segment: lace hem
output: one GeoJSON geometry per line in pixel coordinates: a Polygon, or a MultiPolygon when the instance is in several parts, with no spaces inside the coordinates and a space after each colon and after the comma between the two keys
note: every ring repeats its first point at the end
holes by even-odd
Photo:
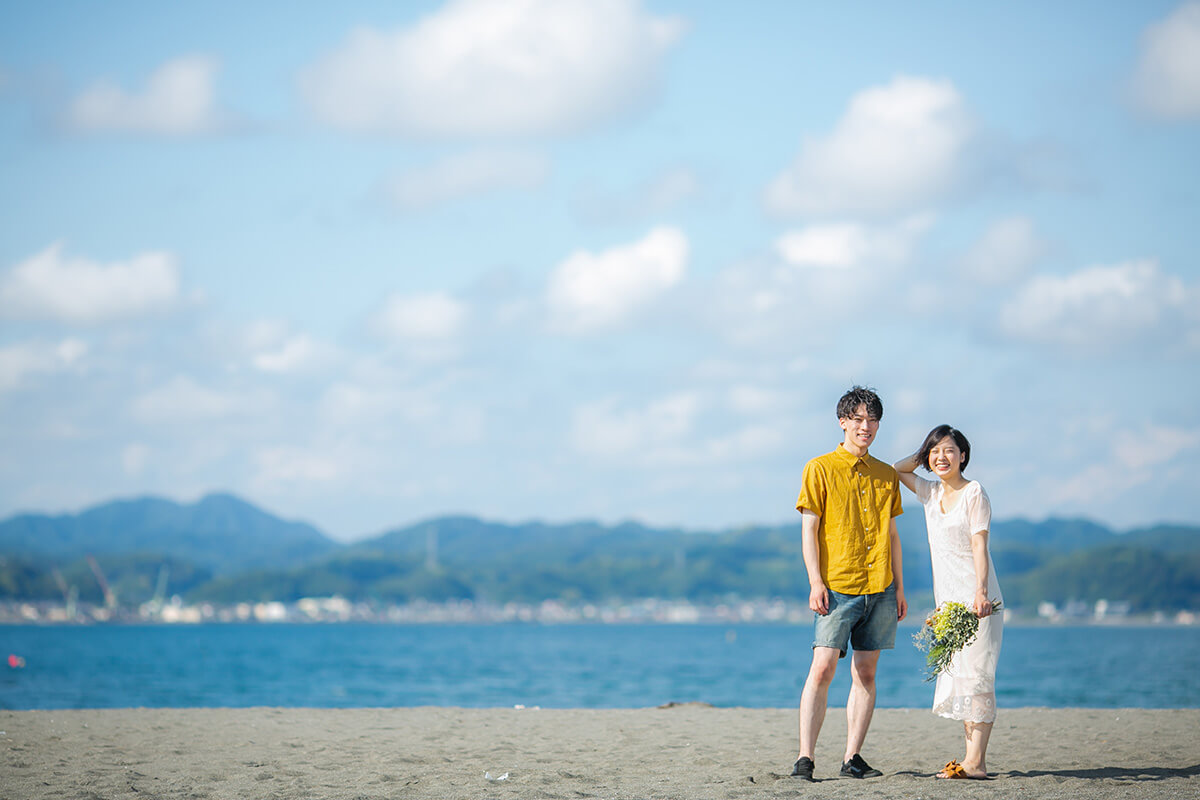
{"type": "Polygon", "coordinates": [[[982,694],[965,696],[951,696],[933,706],[933,713],[939,716],[962,721],[984,723],[994,722],[996,715],[995,693],[982,694]]]}

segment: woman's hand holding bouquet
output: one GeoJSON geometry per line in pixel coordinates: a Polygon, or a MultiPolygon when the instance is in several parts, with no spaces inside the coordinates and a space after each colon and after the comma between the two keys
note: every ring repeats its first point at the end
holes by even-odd
{"type": "MultiPolygon", "coordinates": [[[[974,640],[978,632],[980,615],[962,603],[949,601],[938,606],[913,638],[918,649],[926,652],[927,681],[932,680],[941,672],[947,669],[955,655],[974,640]]],[[[1001,609],[1000,601],[988,601],[990,605],[989,614],[1001,609]]]]}

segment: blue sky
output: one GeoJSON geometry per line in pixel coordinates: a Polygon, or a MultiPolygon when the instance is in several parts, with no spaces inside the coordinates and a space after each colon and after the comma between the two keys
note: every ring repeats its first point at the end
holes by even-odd
{"type": "Polygon", "coordinates": [[[356,539],[433,515],[464,512],[500,520],[632,519],[693,529],[791,521],[803,463],[841,440],[833,406],[851,383],[876,387],[886,407],[874,454],[891,462],[912,452],[932,426],[949,421],[973,440],[972,468],[1001,517],[1085,516],[1120,529],[1167,521],[1196,523],[1193,496],[1200,467],[1200,271],[1195,225],[1200,209],[1200,3],[826,4],[544,0],[460,0],[456,2],[301,4],[288,11],[230,3],[0,4],[0,513],[69,512],[113,498],[152,494],[189,502],[210,491],[231,491],[282,516],[310,521],[338,539],[356,539]]]}

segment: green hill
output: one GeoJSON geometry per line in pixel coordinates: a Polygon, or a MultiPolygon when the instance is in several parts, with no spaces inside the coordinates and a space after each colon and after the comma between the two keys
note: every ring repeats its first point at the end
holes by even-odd
{"type": "MultiPolygon", "coordinates": [[[[101,602],[99,586],[85,557],[94,554],[121,603],[148,601],[162,587],[191,601],[243,602],[335,595],[384,603],[459,599],[493,602],[556,600],[578,602],[653,597],[711,603],[740,598],[784,598],[804,602],[809,591],[802,559],[801,525],[755,526],[712,532],[655,529],[631,522],[609,527],[595,522],[502,524],[462,515],[431,519],[349,545],[336,544],[308,524],[283,521],[230,495],[213,495],[189,506],[152,498],[110,503],[71,516],[22,515],[0,522],[0,599],[56,599],[73,585],[82,601],[101,602]]],[[[1200,528],[1164,525],[1120,534],[1086,520],[1052,519],[995,521],[991,549],[1009,606],[1031,608],[1041,601],[1128,601],[1136,611],[1200,609],[1200,528]]],[[[911,510],[898,520],[910,598],[930,591],[931,575],[923,517],[911,510]]]]}
{"type": "Polygon", "coordinates": [[[1183,609],[1200,609],[1200,552],[1174,553],[1149,547],[1120,544],[1079,551],[1054,558],[1004,584],[1007,599],[1014,606],[1030,606],[1044,600],[1060,605],[1072,600],[1094,603],[1100,599],[1128,602],[1134,612],[1183,609]]]}
{"type": "Polygon", "coordinates": [[[282,520],[230,494],[210,494],[194,504],[180,504],[154,497],[110,502],[73,515],[22,514],[0,522],[0,555],[63,563],[79,560],[90,554],[98,558],[137,553],[153,553],[191,563],[218,574],[256,568],[272,568],[303,564],[333,551],[339,546],[309,524],[282,520]]]}

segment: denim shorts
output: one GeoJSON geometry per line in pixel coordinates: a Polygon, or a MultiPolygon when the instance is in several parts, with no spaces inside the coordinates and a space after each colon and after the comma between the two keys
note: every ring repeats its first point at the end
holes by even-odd
{"type": "Polygon", "coordinates": [[[894,648],[898,617],[898,610],[894,583],[881,592],[863,595],[846,595],[827,589],[829,600],[829,614],[816,617],[813,647],[827,647],[839,649],[841,657],[845,657],[848,643],[857,651],[874,651],[894,648]]]}

